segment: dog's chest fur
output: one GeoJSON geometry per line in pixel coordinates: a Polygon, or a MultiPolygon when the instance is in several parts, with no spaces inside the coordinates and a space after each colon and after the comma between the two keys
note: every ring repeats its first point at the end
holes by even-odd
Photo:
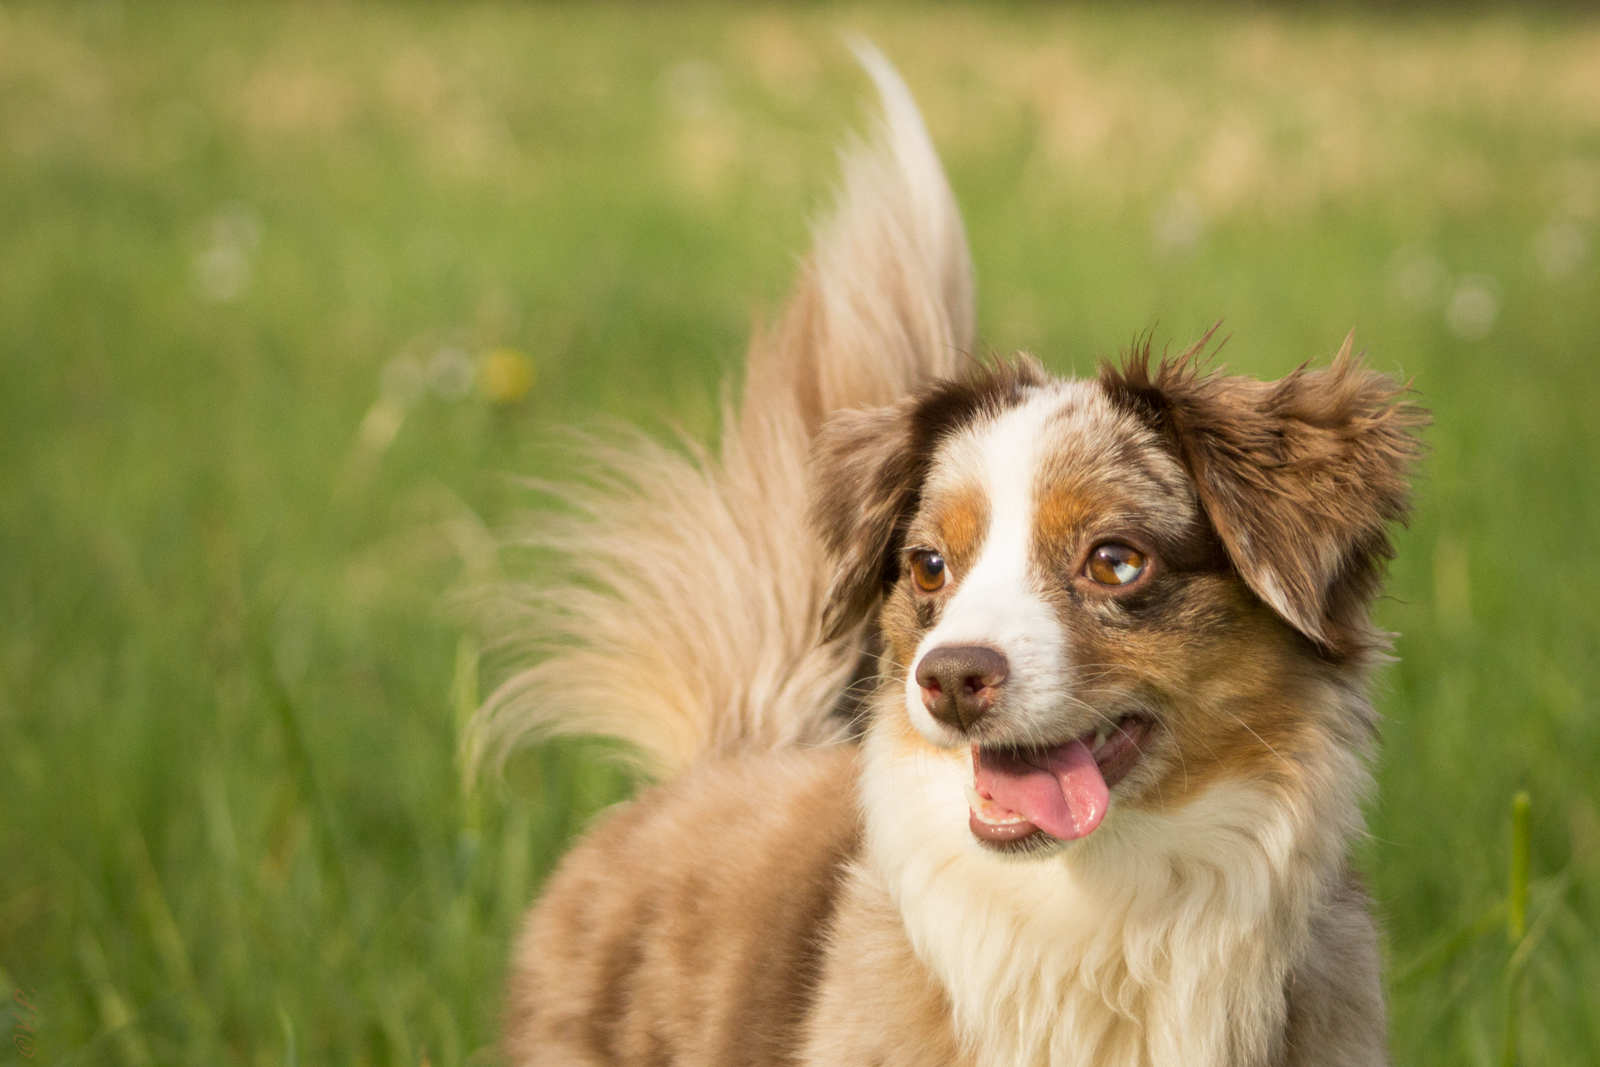
{"type": "MultiPolygon", "coordinates": [[[[928,753],[901,753],[887,730],[868,737],[861,783],[869,863],[855,872],[838,921],[858,943],[903,941],[902,954],[881,968],[860,957],[834,960],[828,975],[842,986],[832,1000],[875,1002],[881,1019],[917,1017],[931,997],[943,1006],[949,1041],[976,1067],[1019,1065],[1263,1064],[1282,1058],[1288,976],[1306,949],[1308,921],[1329,856],[1319,846],[1338,837],[1313,831],[1296,816],[1338,818],[1340,812],[1313,813],[1244,783],[1220,783],[1180,812],[1123,819],[1115,835],[1042,864],[985,853],[966,841],[947,779],[961,775],[959,760],[946,767],[928,753]]],[[[825,997],[814,1032],[838,1032],[825,997]]],[[[826,1062],[824,1039],[813,1045],[811,1062],[826,1062]]],[[[897,1039],[881,1052],[905,1050],[897,1039]]]]}

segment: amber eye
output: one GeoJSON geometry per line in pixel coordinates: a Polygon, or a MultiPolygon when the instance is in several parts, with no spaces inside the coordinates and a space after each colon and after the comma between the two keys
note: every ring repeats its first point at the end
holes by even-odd
{"type": "Polygon", "coordinates": [[[911,568],[913,580],[918,588],[925,592],[936,592],[946,584],[948,573],[944,559],[936,552],[923,550],[914,552],[911,556],[911,568]]]}
{"type": "Polygon", "coordinates": [[[1115,587],[1127,585],[1140,577],[1147,565],[1147,558],[1135,548],[1119,543],[1109,543],[1098,546],[1091,552],[1086,568],[1086,574],[1098,584],[1115,587]]]}

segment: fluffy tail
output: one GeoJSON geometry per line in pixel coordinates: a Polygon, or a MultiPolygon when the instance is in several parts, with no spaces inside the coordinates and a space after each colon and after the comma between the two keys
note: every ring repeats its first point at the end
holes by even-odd
{"type": "Polygon", "coordinates": [[[497,688],[477,714],[470,757],[504,751],[524,736],[559,733],[609,736],[629,742],[648,774],[668,775],[701,755],[823,741],[839,732],[830,712],[849,683],[860,652],[848,642],[822,642],[819,616],[830,573],[821,544],[808,526],[808,461],[812,437],[836,409],[892,403],[929,379],[954,374],[970,345],[973,326],[971,270],[962,223],[943,172],[909,91],[881,53],[863,44],[855,50],[880,91],[883,109],[872,138],[846,147],[838,205],[814,230],[814,245],[777,327],[752,341],[741,405],[724,411],[725,439],[717,455],[692,446],[684,453],[640,437],[591,449],[595,473],[587,483],[562,489],[570,514],[537,516],[533,544],[557,552],[566,565],[559,582],[498,590],[500,638],[532,663],[497,688]]]}

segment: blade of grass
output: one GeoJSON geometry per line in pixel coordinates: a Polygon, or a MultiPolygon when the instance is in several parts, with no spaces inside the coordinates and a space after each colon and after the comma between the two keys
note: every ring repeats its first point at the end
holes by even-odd
{"type": "Polygon", "coordinates": [[[1530,826],[1530,795],[1525,791],[1520,791],[1512,798],[1512,837],[1507,932],[1510,943],[1514,945],[1522,941],[1528,931],[1526,923],[1531,843],[1530,826]]]}
{"type": "Polygon", "coordinates": [[[1514,1067],[1518,1060],[1521,963],[1527,956],[1519,950],[1528,937],[1526,920],[1531,856],[1530,814],[1531,800],[1527,791],[1519,791],[1512,798],[1512,832],[1509,886],[1507,902],[1507,932],[1510,943],[1519,948],[1508,959],[1504,974],[1505,996],[1505,1023],[1502,1053],[1502,1067],[1514,1067]]]}
{"type": "Polygon", "coordinates": [[[1503,899],[1489,908],[1475,919],[1442,938],[1405,966],[1394,972],[1390,980],[1391,986],[1404,986],[1418,979],[1431,976],[1478,938],[1489,932],[1505,920],[1507,904],[1503,899]]]}
{"type": "Polygon", "coordinates": [[[284,1041],[284,1067],[297,1067],[297,1053],[294,1029],[292,1020],[287,1012],[280,1006],[278,1013],[284,1041]]]}

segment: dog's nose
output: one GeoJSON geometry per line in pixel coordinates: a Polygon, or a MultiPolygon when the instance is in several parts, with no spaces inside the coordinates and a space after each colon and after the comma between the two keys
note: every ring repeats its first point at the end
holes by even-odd
{"type": "Polygon", "coordinates": [[[934,717],[957,729],[968,730],[991,709],[1008,675],[1009,666],[1006,657],[996,650],[979,646],[941,646],[928,651],[917,666],[916,675],[925,705],[934,717]]]}

